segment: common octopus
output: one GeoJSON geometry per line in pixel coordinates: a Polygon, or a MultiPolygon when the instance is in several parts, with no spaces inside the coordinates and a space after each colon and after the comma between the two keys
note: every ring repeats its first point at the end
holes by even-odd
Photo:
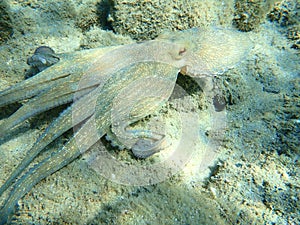
{"type": "MultiPolygon", "coordinates": [[[[42,67],[39,73],[7,89],[0,92],[0,108],[18,101],[28,99],[15,113],[0,122],[0,138],[8,133],[20,123],[33,116],[67,103],[72,104],[51,123],[27,153],[25,157],[0,188],[0,196],[12,185],[11,191],[0,211],[0,225],[9,222],[14,213],[17,202],[39,182],[46,177],[70,163],[94,144],[103,136],[108,133],[113,142],[124,148],[131,149],[134,155],[139,158],[145,158],[164,148],[163,140],[164,136],[148,130],[133,130],[127,129],[131,124],[151,114],[167,101],[171,94],[179,72],[192,77],[209,76],[220,74],[240,61],[249,49],[249,40],[245,34],[233,30],[213,27],[214,28],[193,28],[188,30],[163,34],[155,40],[119,46],[99,48],[58,55],[53,57],[55,63],[49,67],[42,67]],[[75,129],[74,134],[63,147],[31,169],[18,179],[16,179],[30,164],[37,155],[48,145],[71,128],[75,129]],[[134,83],[132,91],[124,96],[116,98],[123,89],[134,83]]],[[[53,56],[54,52],[48,51],[53,56]]]]}

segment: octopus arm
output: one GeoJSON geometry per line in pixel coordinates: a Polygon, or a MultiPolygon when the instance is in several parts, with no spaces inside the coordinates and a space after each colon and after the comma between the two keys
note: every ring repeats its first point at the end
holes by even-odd
{"type": "Polygon", "coordinates": [[[0,124],[0,136],[4,135],[7,131],[29,118],[36,115],[56,107],[62,105],[72,102],[75,98],[74,94],[76,93],[76,98],[79,98],[83,96],[92,91],[96,87],[91,87],[81,90],[76,90],[76,88],[73,88],[70,82],[65,82],[52,88],[51,91],[46,91],[31,99],[8,118],[0,124]]]}
{"type": "MultiPolygon", "coordinates": [[[[78,131],[70,141],[61,149],[54,154],[45,159],[34,167],[32,168],[16,182],[9,196],[4,205],[0,210],[1,217],[0,224],[4,224],[8,223],[15,210],[15,207],[19,199],[21,198],[35,186],[39,182],[46,177],[50,175],[63,167],[68,164],[75,159],[81,154],[88,149],[100,139],[104,135],[105,131],[92,135],[87,135],[91,129],[91,128],[95,126],[94,120],[96,119],[92,116],[78,131]]],[[[97,123],[101,123],[103,128],[108,126],[107,122],[108,121],[108,112],[100,119],[102,120],[97,123]]]]}
{"type": "MultiPolygon", "coordinates": [[[[36,75],[17,84],[7,89],[0,92],[0,107],[22,100],[30,98],[38,95],[43,92],[51,92],[51,89],[67,82],[79,82],[82,77],[88,72],[90,67],[92,67],[94,62],[103,57],[106,53],[111,51],[117,47],[108,47],[106,48],[99,48],[90,50],[78,51],[80,52],[61,54],[60,57],[60,61],[54,65],[42,71],[36,75]]],[[[65,86],[64,85],[64,89],[69,87],[65,86]]],[[[94,82],[91,86],[95,86],[94,82]]]]}
{"type": "Polygon", "coordinates": [[[55,121],[50,124],[28,152],[25,157],[1,187],[0,190],[0,197],[7,188],[8,188],[17,177],[32,161],[44,148],[64,133],[73,127],[74,127],[91,116],[94,112],[94,107],[93,107],[95,99],[91,98],[100,90],[94,90],[80,99],[76,101],[73,105],[67,108],[55,121]]]}
{"type": "MultiPolygon", "coordinates": [[[[56,77],[51,77],[51,72],[50,74],[48,69],[46,69],[37,75],[21,82],[5,90],[0,92],[0,107],[13,103],[17,101],[22,100],[38,95],[38,94],[47,90],[52,86],[59,85],[62,81],[64,79],[70,75],[69,73],[63,73],[58,76],[56,74],[56,77]],[[46,74],[47,72],[47,76],[43,76],[46,74]]],[[[50,69],[53,67],[48,68],[50,69]]]]}

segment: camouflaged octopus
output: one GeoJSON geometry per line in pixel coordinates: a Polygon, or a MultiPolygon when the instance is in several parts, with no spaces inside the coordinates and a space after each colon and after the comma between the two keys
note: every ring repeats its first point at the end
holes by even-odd
{"type": "Polygon", "coordinates": [[[158,39],[140,43],[86,50],[65,54],[60,54],[54,65],[43,69],[36,75],[0,92],[0,108],[23,99],[30,99],[7,119],[3,119],[0,124],[0,137],[9,132],[19,124],[32,116],[42,113],[52,108],[68,103],[73,103],[55,119],[38,139],[0,189],[0,196],[12,185],[11,191],[0,211],[0,225],[8,222],[14,213],[17,202],[41,180],[70,163],[94,144],[106,133],[110,133],[110,138],[121,146],[132,150],[134,155],[140,158],[145,158],[163,149],[162,141],[165,136],[146,130],[133,130],[127,129],[131,124],[154,112],[167,101],[171,94],[179,72],[194,77],[219,74],[233,66],[243,58],[249,48],[248,38],[243,34],[237,31],[219,28],[212,28],[206,29],[194,28],[184,31],[163,34],[158,39]],[[63,147],[31,169],[20,178],[16,180],[23,170],[27,168],[33,160],[44,148],[71,128],[75,129],[74,134],[63,147]]]}

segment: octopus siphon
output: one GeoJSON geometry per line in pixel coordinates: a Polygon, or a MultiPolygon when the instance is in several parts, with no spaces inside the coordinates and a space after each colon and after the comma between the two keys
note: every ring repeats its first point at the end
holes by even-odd
{"type": "Polygon", "coordinates": [[[222,73],[237,64],[249,51],[250,42],[246,34],[234,30],[212,27],[214,28],[194,28],[183,31],[164,33],[156,39],[139,43],[78,51],[73,53],[57,54],[44,47],[37,50],[37,55],[28,61],[39,69],[37,74],[7,89],[0,92],[0,107],[6,107],[11,104],[19,101],[28,99],[19,109],[7,118],[0,121],[0,138],[8,134],[20,124],[29,118],[59,106],[69,103],[68,107],[48,126],[0,188],[0,196],[11,187],[10,192],[0,211],[0,224],[8,223],[14,214],[18,201],[40,181],[70,163],[96,143],[107,133],[111,141],[123,148],[130,149],[137,158],[145,158],[164,149],[163,135],[147,130],[130,130],[129,126],[139,120],[153,113],[168,100],[173,90],[179,72],[192,77],[211,76],[222,73]],[[74,133],[68,142],[53,154],[36,165],[19,178],[20,175],[43,149],[73,127],[74,133]],[[45,49],[47,54],[51,56],[50,67],[41,54],[45,49]],[[129,85],[133,85],[129,92],[124,96],[116,98],[129,85]],[[36,58],[40,60],[39,64],[34,63],[36,58]]]}

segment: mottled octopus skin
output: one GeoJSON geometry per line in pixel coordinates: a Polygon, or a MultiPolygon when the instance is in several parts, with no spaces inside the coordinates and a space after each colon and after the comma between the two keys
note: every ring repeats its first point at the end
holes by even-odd
{"type": "Polygon", "coordinates": [[[72,102],[70,106],[55,120],[51,124],[39,138],[7,180],[0,188],[0,196],[12,185],[12,190],[0,210],[0,225],[9,222],[14,212],[16,203],[40,181],[71,162],[97,142],[105,133],[109,132],[111,126],[115,136],[124,142],[126,148],[132,148],[138,156],[144,158],[161,149],[160,140],[156,140],[150,148],[144,148],[139,144],[139,140],[156,139],[152,134],[128,133],[124,129],[134,122],[156,111],[171,95],[179,71],[184,74],[195,77],[218,74],[233,66],[243,58],[250,46],[246,36],[236,31],[216,28],[204,29],[193,28],[185,31],[165,34],[156,40],[142,43],[88,50],[67,54],[61,54],[59,62],[41,72],[35,76],[23,81],[0,93],[0,107],[25,99],[31,99],[18,110],[8,118],[0,122],[0,138],[26,119],[55,107],[72,102]],[[11,185],[20,174],[45,147],[71,128],[75,128],[73,137],[68,141],[66,145],[31,169],[11,185]],[[129,98],[116,98],[124,89],[133,84],[129,98]],[[151,88],[151,96],[145,96],[144,91],[147,87],[151,88]],[[132,111],[126,111],[126,107],[134,109],[134,115],[129,115],[132,111]],[[78,123],[82,125],[77,128],[78,123]],[[91,134],[91,130],[96,132],[91,134]]]}

